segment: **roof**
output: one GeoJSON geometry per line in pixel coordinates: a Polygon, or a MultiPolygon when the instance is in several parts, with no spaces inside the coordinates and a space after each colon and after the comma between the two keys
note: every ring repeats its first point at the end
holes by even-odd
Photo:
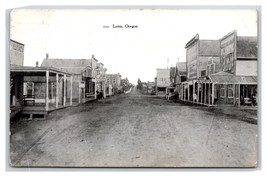
{"type": "Polygon", "coordinates": [[[245,58],[243,59],[249,58],[247,59],[253,58],[257,59],[257,54],[258,48],[257,41],[257,37],[253,36],[237,36],[237,58],[245,58]]]}
{"type": "Polygon", "coordinates": [[[238,33],[236,32],[238,31],[234,30],[230,32],[218,40],[221,40],[219,41],[223,40],[228,37],[232,35],[236,35],[238,33]]]}
{"type": "Polygon", "coordinates": [[[118,73],[116,74],[106,74],[106,76],[120,76],[120,77],[122,76],[118,73]]]}
{"type": "Polygon", "coordinates": [[[11,39],[9,40],[11,41],[20,45],[26,46],[25,45],[25,44],[19,42],[11,39]]]}
{"type": "Polygon", "coordinates": [[[73,73],[66,72],[60,69],[52,67],[39,67],[23,66],[17,66],[11,65],[10,68],[10,72],[20,72],[29,73],[33,72],[31,73],[44,72],[49,71],[58,73],[63,74],[71,75],[73,73]]]}
{"type": "Polygon", "coordinates": [[[84,71],[87,66],[91,67],[91,59],[52,59],[48,58],[50,59],[44,59],[41,65],[41,67],[52,67],[61,69],[67,72],[69,72],[75,74],[80,74],[84,71]]]}
{"type": "Polygon", "coordinates": [[[197,34],[188,42],[187,43],[185,47],[186,48],[188,48],[189,47],[197,41],[199,40],[199,34],[197,34]]]}
{"type": "Polygon", "coordinates": [[[232,74],[228,73],[222,71],[218,73],[210,75],[209,77],[211,81],[216,83],[223,84],[257,84],[257,76],[236,76],[232,74]]]}

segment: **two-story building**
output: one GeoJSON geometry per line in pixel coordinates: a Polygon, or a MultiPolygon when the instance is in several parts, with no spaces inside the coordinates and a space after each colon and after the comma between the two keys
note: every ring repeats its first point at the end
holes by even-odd
{"type": "MultiPolygon", "coordinates": [[[[209,91],[211,92],[207,91],[210,96],[210,101],[206,100],[206,104],[211,105],[257,105],[257,62],[258,42],[256,36],[238,36],[236,29],[221,38],[220,41],[220,68],[218,73],[215,65],[215,73],[209,72],[211,73],[207,74],[206,82],[210,82],[210,87],[207,83],[207,88],[211,87],[209,91]]],[[[211,68],[211,65],[206,66],[211,68]]]]}
{"type": "Polygon", "coordinates": [[[24,66],[24,47],[25,45],[21,43],[11,39],[9,43],[9,48],[10,54],[9,52],[10,63],[11,67],[12,65],[15,66],[24,66]]]}
{"type": "Polygon", "coordinates": [[[186,70],[186,62],[177,62],[176,65],[174,72],[172,78],[173,76],[173,84],[175,88],[175,93],[178,94],[178,98],[181,99],[182,99],[182,82],[185,82],[186,80],[187,73],[186,70]]]}
{"type": "Polygon", "coordinates": [[[207,65],[210,61],[211,59],[215,62],[220,60],[220,41],[218,40],[200,40],[199,38],[199,34],[197,34],[187,43],[185,47],[186,51],[186,65],[187,81],[182,83],[181,94],[183,100],[186,101],[196,102],[197,98],[196,92],[197,88],[197,82],[199,78],[206,75],[207,65]]]}
{"type": "Polygon", "coordinates": [[[156,86],[156,94],[159,95],[166,95],[168,88],[169,87],[171,86],[170,73],[170,69],[166,68],[167,69],[162,68],[158,68],[157,70],[156,68],[156,79],[155,77],[156,84],[155,82],[156,86]]]}
{"type": "Polygon", "coordinates": [[[122,90],[122,85],[121,81],[122,82],[121,76],[118,72],[117,74],[106,74],[106,82],[107,86],[110,86],[108,87],[112,89],[109,89],[109,95],[117,94],[121,92],[122,90]]]}
{"type": "MultiPolygon", "coordinates": [[[[238,36],[236,30],[222,37],[219,41],[219,58],[216,56],[212,56],[208,55],[204,62],[192,62],[189,55],[187,61],[187,75],[189,78],[187,81],[182,83],[182,96],[181,100],[199,104],[211,106],[220,105],[257,105],[257,37],[249,36],[238,36]],[[193,88],[191,88],[190,79],[192,79],[193,88]]],[[[187,46],[195,40],[199,40],[197,36],[187,43],[187,46]]],[[[217,46],[215,50],[217,52],[217,46]]],[[[213,47],[218,45],[214,45],[213,47]]]]}
{"type": "Polygon", "coordinates": [[[96,74],[95,81],[96,81],[95,84],[96,82],[95,88],[96,92],[101,93],[102,93],[104,98],[106,97],[106,73],[107,69],[105,68],[104,67],[103,63],[97,63],[96,69],[95,67],[94,70],[96,74]]]}

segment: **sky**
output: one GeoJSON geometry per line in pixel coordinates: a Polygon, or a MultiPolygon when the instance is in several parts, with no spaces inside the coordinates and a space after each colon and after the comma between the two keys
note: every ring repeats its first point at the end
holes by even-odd
{"type": "Polygon", "coordinates": [[[36,60],[41,64],[47,53],[49,54],[49,58],[84,59],[90,59],[92,55],[101,62],[102,62],[107,69],[107,73],[120,73],[124,79],[126,76],[132,83],[136,84],[139,77],[143,81],[153,81],[156,76],[156,68],[164,68],[175,66],[177,61],[186,61],[186,49],[184,48],[187,42],[197,34],[199,34],[200,39],[207,39],[218,40],[233,30],[237,30],[237,36],[257,36],[257,11],[253,10],[224,10],[170,9],[153,10],[147,9],[143,10],[135,9],[107,9],[97,10],[87,9],[16,9],[11,12],[10,17],[10,38],[19,42],[25,44],[24,66],[35,66],[36,60]],[[139,27],[137,28],[125,28],[125,24],[139,27]],[[113,28],[113,26],[122,25],[124,28],[113,28]],[[102,26],[110,26],[106,29],[102,26]]]}

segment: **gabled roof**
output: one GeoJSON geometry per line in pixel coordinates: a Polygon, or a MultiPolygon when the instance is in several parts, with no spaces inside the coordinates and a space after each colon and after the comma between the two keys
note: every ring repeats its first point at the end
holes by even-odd
{"type": "Polygon", "coordinates": [[[199,34],[197,34],[188,42],[187,43],[185,47],[186,48],[188,48],[189,47],[197,41],[199,40],[199,34]]]}
{"type": "Polygon", "coordinates": [[[257,54],[258,48],[257,41],[257,37],[253,36],[237,36],[237,58],[241,58],[245,59],[248,58],[257,59],[257,54]]]}
{"type": "Polygon", "coordinates": [[[62,69],[64,71],[69,72],[75,74],[80,74],[84,71],[86,67],[91,67],[91,59],[52,59],[48,58],[50,59],[44,59],[41,65],[41,67],[52,67],[62,69]]]}
{"type": "Polygon", "coordinates": [[[19,42],[11,39],[9,40],[11,41],[20,45],[26,46],[25,45],[25,44],[19,42]]]}

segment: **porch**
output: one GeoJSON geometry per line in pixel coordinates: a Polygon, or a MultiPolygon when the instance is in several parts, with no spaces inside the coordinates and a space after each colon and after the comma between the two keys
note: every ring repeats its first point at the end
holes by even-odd
{"type": "Polygon", "coordinates": [[[189,103],[198,105],[209,106],[257,106],[258,102],[257,93],[257,76],[235,76],[228,73],[222,72],[220,73],[214,74],[207,77],[204,77],[197,80],[193,80],[181,83],[179,87],[179,100],[189,103]]]}
{"type": "Polygon", "coordinates": [[[16,109],[20,108],[22,110],[21,113],[23,115],[27,115],[31,119],[35,117],[43,117],[45,118],[48,112],[77,104],[79,104],[72,101],[72,91],[73,87],[72,76],[71,74],[60,70],[55,68],[39,67],[31,67],[15,66],[10,67],[10,77],[11,81],[10,92],[10,107],[16,109]]]}

